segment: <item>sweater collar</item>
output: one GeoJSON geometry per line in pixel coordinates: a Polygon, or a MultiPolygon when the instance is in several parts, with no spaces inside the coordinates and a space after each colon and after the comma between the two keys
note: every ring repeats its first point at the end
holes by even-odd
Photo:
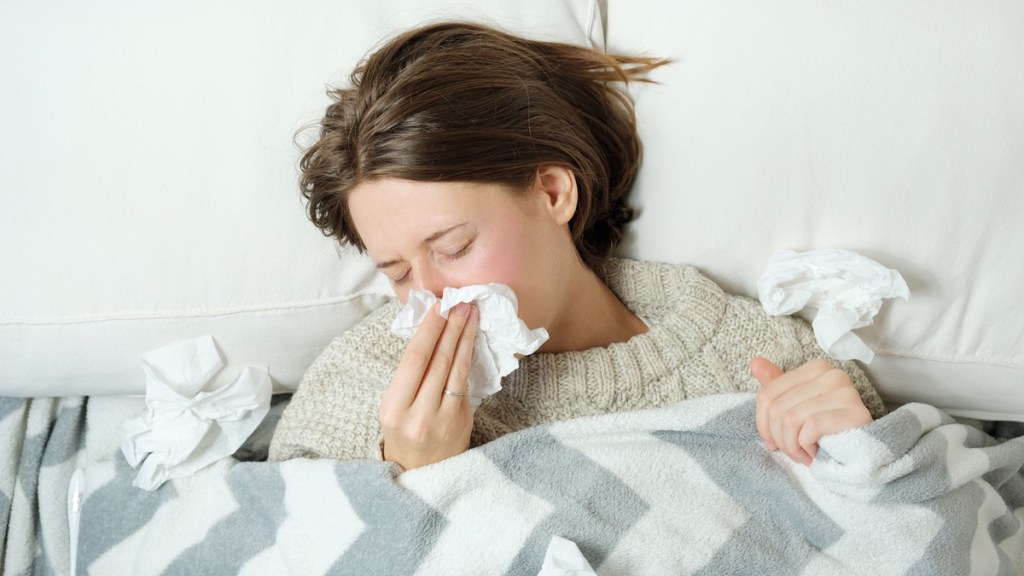
{"type": "Polygon", "coordinates": [[[655,386],[701,351],[716,331],[725,312],[726,298],[721,289],[691,266],[613,258],[599,271],[609,286],[630,310],[651,324],[647,332],[610,346],[579,351],[535,354],[522,359],[520,369],[506,377],[503,384],[512,396],[539,394],[565,397],[574,388],[589,397],[597,406],[613,404],[615,395],[622,393],[623,387],[615,384],[627,383],[640,393],[647,385],[655,386]]]}

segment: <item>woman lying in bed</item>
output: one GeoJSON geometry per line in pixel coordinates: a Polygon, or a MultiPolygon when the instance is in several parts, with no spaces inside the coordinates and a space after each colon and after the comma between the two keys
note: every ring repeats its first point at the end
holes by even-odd
{"type": "Polygon", "coordinates": [[[582,47],[526,40],[475,25],[441,24],[410,31],[379,48],[351,76],[352,87],[336,90],[322,122],[320,138],[304,155],[302,184],[311,220],[323,231],[370,254],[404,303],[412,290],[426,290],[440,297],[444,288],[493,283],[508,285],[518,298],[520,318],[531,328],[545,327],[551,337],[503,381],[502,389],[473,409],[466,391],[479,313],[472,304],[459,304],[446,318],[431,312],[408,342],[389,330],[401,303],[385,306],[333,342],[310,368],[277,427],[269,456],[279,460],[297,457],[384,458],[408,469],[437,462],[516,430],[560,419],[656,407],[707,394],[758,390],[756,426],[767,447],[809,464],[821,437],[865,424],[884,412],[882,401],[854,363],[827,362],[807,325],[797,319],[768,317],[754,301],[729,295],[691,267],[624,260],[610,257],[633,215],[627,200],[641,158],[632,105],[613,83],[640,79],[664,60],[608,55],[582,47]]]}

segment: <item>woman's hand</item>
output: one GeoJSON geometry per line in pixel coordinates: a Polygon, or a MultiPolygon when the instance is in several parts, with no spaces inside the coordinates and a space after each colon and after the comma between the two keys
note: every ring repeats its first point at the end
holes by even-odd
{"type": "Polygon", "coordinates": [[[452,309],[447,320],[437,313],[437,303],[432,307],[408,345],[381,402],[379,418],[384,437],[384,457],[399,464],[406,470],[430,464],[464,452],[468,449],[473,423],[473,416],[468,394],[468,379],[479,314],[474,306],[462,303],[452,309]]]}
{"type": "Polygon", "coordinates": [[[847,374],[824,360],[813,360],[789,372],[785,372],[766,358],[754,358],[750,365],[752,374],[762,384],[756,402],[756,425],[759,434],[769,450],[780,449],[794,461],[810,465],[817,451],[817,444],[821,437],[868,424],[872,418],[847,374]]]}

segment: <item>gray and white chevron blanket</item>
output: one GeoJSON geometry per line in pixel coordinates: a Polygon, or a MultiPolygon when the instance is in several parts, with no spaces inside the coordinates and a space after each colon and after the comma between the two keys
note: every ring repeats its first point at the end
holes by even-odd
{"type": "Polygon", "coordinates": [[[956,574],[1018,574],[1024,552],[1024,477],[1024,438],[999,439],[924,405],[907,405],[866,427],[823,439],[817,460],[808,468],[764,449],[753,426],[753,395],[739,394],[700,398],[659,409],[574,420],[521,431],[438,464],[400,474],[387,463],[296,460],[281,463],[221,461],[191,477],[175,480],[150,493],[131,487],[134,473],[117,450],[117,427],[142,404],[114,399],[25,400],[0,399],[0,430],[4,449],[0,478],[3,575],[68,573],[71,560],[68,535],[67,481],[73,468],[85,468],[76,559],[78,574],[305,574],[537,574],[549,542],[555,534],[575,542],[597,574],[956,574]]]}

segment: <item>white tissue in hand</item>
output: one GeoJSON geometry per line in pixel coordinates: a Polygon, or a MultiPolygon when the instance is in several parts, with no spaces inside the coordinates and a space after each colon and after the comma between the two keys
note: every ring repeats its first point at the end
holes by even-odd
{"type": "Polygon", "coordinates": [[[212,388],[212,379],[224,366],[211,335],[145,353],[141,359],[147,377],[146,394],[147,412],[122,424],[122,452],[131,467],[142,466],[132,485],[147,490],[154,490],[167,480],[188,476],[222,458],[233,454],[256,428],[268,412],[272,386],[267,368],[245,367],[231,383],[212,388]]]}
{"type": "Polygon", "coordinates": [[[575,543],[569,540],[554,534],[547,550],[538,576],[597,576],[594,571],[575,543]]]}
{"type": "MultiPolygon", "coordinates": [[[[517,299],[513,291],[507,285],[492,283],[488,284],[444,289],[439,310],[440,315],[447,318],[452,307],[463,302],[473,302],[478,310],[478,329],[469,378],[469,392],[471,404],[475,409],[485,397],[501,390],[500,379],[520,367],[516,354],[525,355],[533,353],[548,339],[548,332],[543,328],[531,330],[519,319],[517,299]]],[[[407,303],[393,322],[391,329],[393,333],[407,339],[411,338],[437,299],[430,291],[410,291],[407,303]]]]}
{"type": "Polygon", "coordinates": [[[844,250],[822,250],[802,252],[784,250],[770,256],[766,270],[758,282],[759,298],[764,309],[771,315],[789,315],[805,307],[818,309],[812,325],[818,344],[832,357],[842,360],[857,359],[869,363],[875,355],[851,330],[869,325],[881,306],[883,298],[910,298],[910,292],[906,283],[899,273],[861,255],[844,250]]]}

